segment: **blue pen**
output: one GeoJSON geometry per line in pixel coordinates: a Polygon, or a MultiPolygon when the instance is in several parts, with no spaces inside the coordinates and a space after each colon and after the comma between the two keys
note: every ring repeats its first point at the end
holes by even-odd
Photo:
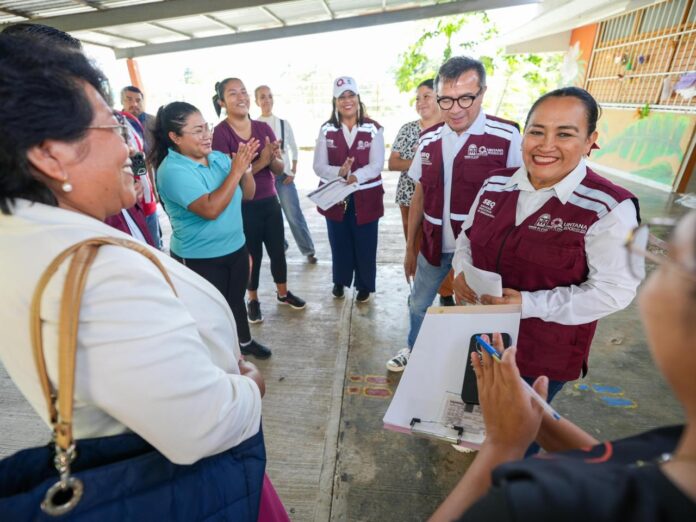
{"type": "MultiPolygon", "coordinates": [[[[524,379],[520,378],[525,388],[539,405],[556,420],[560,420],[561,416],[536,392],[532,386],[527,383],[524,379]]],[[[501,354],[492,346],[485,341],[479,336],[475,336],[477,344],[483,348],[496,362],[501,363],[501,354]]]]}

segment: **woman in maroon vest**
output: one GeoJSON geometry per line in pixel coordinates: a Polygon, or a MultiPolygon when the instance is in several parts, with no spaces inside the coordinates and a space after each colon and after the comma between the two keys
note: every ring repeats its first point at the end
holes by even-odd
{"type": "Polygon", "coordinates": [[[357,86],[353,78],[340,76],[333,84],[333,108],[330,119],[321,127],[315,150],[313,166],[315,173],[321,178],[320,185],[341,177],[348,183],[358,183],[360,188],[343,201],[325,211],[319,210],[326,218],[333,263],[333,296],[338,299],[344,298],[344,287],[354,284],[357,291],[356,301],[362,303],[369,301],[371,291],[375,291],[378,220],[384,214],[381,172],[384,162],[384,144],[382,126],[365,116],[365,108],[360,99],[357,86]]]}
{"type": "Polygon", "coordinates": [[[456,272],[455,291],[458,299],[487,304],[521,304],[522,316],[517,343],[519,372],[531,382],[542,374],[550,377],[549,402],[566,382],[586,373],[589,351],[598,319],[626,307],[633,298],[640,280],[628,268],[622,242],[639,220],[637,199],[631,193],[595,173],[586,166],[585,160],[597,138],[596,124],[599,112],[597,102],[584,89],[569,87],[550,92],[535,102],[528,115],[522,144],[523,168],[495,170],[479,192],[457,241],[457,249],[453,263],[456,272]],[[502,297],[478,296],[468,287],[461,271],[464,259],[479,268],[500,273],[504,289],[502,297]]]}
{"type": "MultiPolygon", "coordinates": [[[[631,263],[637,273],[642,273],[644,257],[656,264],[638,296],[638,306],[653,360],[681,406],[685,417],[685,424],[654,429],[621,440],[601,442],[566,419],[555,420],[532,401],[521,383],[515,361],[521,354],[522,348],[506,350],[500,365],[484,354],[481,360],[473,359],[486,428],[487,438],[464,477],[432,517],[431,522],[452,521],[590,521],[594,522],[637,521],[696,521],[696,346],[694,342],[696,331],[696,212],[692,211],[681,219],[672,235],[664,255],[645,249],[648,227],[644,225],[634,231],[628,244],[631,263]],[[532,440],[537,440],[548,452],[541,458],[520,459],[532,440]]],[[[547,379],[540,377],[533,387],[543,396],[546,390],[547,379]]],[[[501,350],[503,342],[499,337],[493,340],[501,350]]],[[[614,253],[627,260],[626,251],[614,253]]]]}
{"type": "Polygon", "coordinates": [[[213,101],[218,116],[225,107],[227,117],[214,128],[212,149],[228,154],[235,154],[242,143],[246,143],[254,137],[262,144],[252,163],[252,171],[256,185],[256,191],[253,199],[242,203],[243,226],[247,244],[252,260],[251,274],[247,288],[249,301],[247,305],[248,319],[250,323],[259,323],[263,321],[258,295],[260,272],[264,244],[270,258],[271,273],[277,288],[277,303],[296,309],[304,309],[306,305],[305,301],[287,290],[287,268],[284,243],[284,229],[282,212],[275,187],[275,176],[283,175],[283,163],[279,144],[272,130],[267,123],[251,120],[249,116],[250,98],[242,81],[236,78],[228,78],[216,84],[213,101]]]}

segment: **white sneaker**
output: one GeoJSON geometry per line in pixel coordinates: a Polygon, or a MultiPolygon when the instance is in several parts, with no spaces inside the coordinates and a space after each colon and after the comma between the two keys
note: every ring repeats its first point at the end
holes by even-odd
{"type": "Polygon", "coordinates": [[[410,356],[411,352],[408,348],[404,348],[399,351],[395,356],[386,363],[387,370],[394,372],[402,372],[407,364],[410,356]]]}

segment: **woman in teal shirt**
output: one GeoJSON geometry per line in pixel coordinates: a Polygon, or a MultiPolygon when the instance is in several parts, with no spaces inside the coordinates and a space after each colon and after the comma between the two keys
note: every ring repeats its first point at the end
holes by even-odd
{"type": "Polygon", "coordinates": [[[212,136],[211,128],[194,105],[183,102],[173,102],[159,109],[154,131],[155,144],[152,156],[157,172],[157,185],[160,197],[171,222],[173,231],[170,248],[173,257],[212,283],[225,297],[234,315],[242,354],[265,358],[271,356],[271,351],[251,338],[244,299],[249,273],[249,259],[243,228],[240,202],[253,198],[256,186],[249,166],[259,146],[258,140],[251,140],[238,150],[232,161],[228,155],[211,150],[212,136]]]}

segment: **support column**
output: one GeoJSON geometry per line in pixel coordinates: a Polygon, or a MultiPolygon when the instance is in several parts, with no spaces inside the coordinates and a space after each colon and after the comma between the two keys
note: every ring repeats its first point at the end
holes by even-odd
{"type": "Polygon", "coordinates": [[[131,85],[135,86],[144,91],[144,89],[137,62],[134,58],[127,58],[127,65],[130,78],[131,82],[131,85]]]}

